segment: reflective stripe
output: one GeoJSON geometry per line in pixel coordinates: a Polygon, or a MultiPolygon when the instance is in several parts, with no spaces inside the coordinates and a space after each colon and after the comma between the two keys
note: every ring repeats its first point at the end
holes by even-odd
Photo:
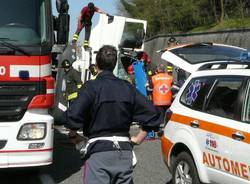
{"type": "Polygon", "coordinates": [[[29,72],[29,77],[45,77],[51,75],[51,65],[49,64],[45,64],[43,65],[10,65],[10,77],[19,77],[20,74],[19,73],[20,71],[24,71],[25,70],[29,72]]]}
{"type": "Polygon", "coordinates": [[[98,140],[108,140],[114,142],[118,141],[123,142],[130,142],[130,139],[127,137],[117,136],[113,136],[111,137],[99,137],[93,138],[88,140],[88,143],[92,143],[98,140]]]}
{"type": "Polygon", "coordinates": [[[77,87],[78,89],[82,87],[82,84],[78,84],[77,87]]]}
{"type": "Polygon", "coordinates": [[[79,39],[79,35],[75,34],[73,36],[73,40],[78,40],[79,39]]]}
{"type": "Polygon", "coordinates": [[[241,141],[244,142],[248,144],[250,144],[250,133],[245,131],[243,131],[225,126],[217,124],[213,122],[206,121],[199,119],[174,113],[171,117],[171,121],[172,121],[175,123],[180,123],[189,126],[191,126],[191,122],[194,120],[200,121],[199,122],[200,124],[199,129],[202,130],[209,132],[210,132],[223,136],[230,138],[232,138],[232,134],[233,134],[238,131],[245,135],[245,139],[241,141]]]}
{"type": "Polygon", "coordinates": [[[71,100],[77,98],[78,95],[77,92],[73,92],[75,93],[70,93],[72,94],[68,95],[68,100],[71,100]]]}
{"type": "Polygon", "coordinates": [[[130,139],[128,137],[116,136],[112,136],[110,137],[98,137],[90,139],[86,142],[86,146],[85,144],[80,150],[80,154],[81,153],[85,155],[87,154],[87,150],[89,145],[94,142],[100,140],[105,140],[112,141],[117,148],[119,149],[120,147],[118,142],[130,142],[130,139]]]}
{"type": "Polygon", "coordinates": [[[89,46],[89,41],[88,40],[84,40],[83,45],[85,46],[89,46]]]}
{"type": "Polygon", "coordinates": [[[47,89],[46,92],[48,94],[54,94],[55,90],[54,92],[54,89],[47,89]]]}

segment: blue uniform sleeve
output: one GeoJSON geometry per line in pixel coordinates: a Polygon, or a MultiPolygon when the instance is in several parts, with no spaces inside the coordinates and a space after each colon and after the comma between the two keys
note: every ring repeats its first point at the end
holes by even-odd
{"type": "Polygon", "coordinates": [[[78,94],[78,96],[76,100],[70,105],[67,111],[65,111],[63,116],[64,122],[65,127],[70,129],[73,130],[77,130],[81,128],[83,128],[85,123],[88,123],[89,109],[91,108],[91,104],[93,103],[95,95],[95,91],[92,83],[90,81],[85,83],[78,94]]]}
{"type": "Polygon", "coordinates": [[[161,114],[151,101],[150,101],[137,90],[136,89],[135,95],[133,120],[134,122],[138,122],[141,126],[143,130],[147,131],[151,131],[152,130],[156,131],[158,130],[161,123],[163,123],[163,118],[161,114]]]}

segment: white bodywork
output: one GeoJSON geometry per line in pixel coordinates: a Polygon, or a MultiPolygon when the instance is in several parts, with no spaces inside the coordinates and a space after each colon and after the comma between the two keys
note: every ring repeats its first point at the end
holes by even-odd
{"type": "MultiPolygon", "coordinates": [[[[250,124],[226,118],[220,117],[191,109],[180,103],[180,99],[186,87],[193,78],[205,76],[245,76],[250,78],[250,69],[229,69],[227,70],[203,71],[194,72],[187,80],[179,92],[170,108],[173,113],[183,116],[189,117],[197,121],[201,120],[203,121],[212,122],[218,126],[226,127],[224,131],[226,136],[207,131],[203,129],[196,128],[196,129],[178,122],[169,121],[164,129],[164,136],[172,142],[173,146],[180,143],[185,145],[190,151],[195,163],[200,179],[202,183],[207,183],[250,184],[250,161],[249,157],[250,147],[249,143],[247,143],[250,137],[250,124]],[[240,141],[230,138],[231,132],[227,129],[242,132],[244,132],[246,142],[244,141],[240,141]],[[217,142],[218,147],[214,150],[210,150],[206,148],[206,139],[211,135],[217,142]],[[206,152],[209,163],[215,163],[214,167],[209,167],[204,164],[204,152],[206,152]],[[217,159],[214,159],[216,154],[217,159]],[[218,165],[219,162],[222,165],[218,165]]],[[[170,160],[168,160],[169,167],[171,164],[170,160]]]]}
{"type": "Polygon", "coordinates": [[[33,110],[27,110],[24,115],[24,116],[20,121],[16,122],[1,122],[0,127],[0,140],[7,140],[7,143],[4,148],[0,150],[0,168],[21,167],[40,166],[44,165],[48,165],[52,163],[54,130],[53,129],[53,117],[48,114],[48,110],[43,110],[35,109],[33,110]],[[20,130],[21,126],[28,123],[46,123],[46,135],[44,139],[38,140],[17,140],[17,136],[20,130]],[[45,143],[42,147],[38,149],[30,149],[29,146],[32,143],[45,143]]]}

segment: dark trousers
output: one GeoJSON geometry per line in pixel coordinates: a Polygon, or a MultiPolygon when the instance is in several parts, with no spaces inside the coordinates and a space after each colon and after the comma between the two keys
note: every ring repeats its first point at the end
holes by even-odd
{"type": "Polygon", "coordinates": [[[85,27],[85,40],[89,41],[90,36],[91,32],[91,25],[87,25],[82,24],[78,25],[77,30],[75,33],[75,34],[79,35],[83,28],[85,27]]]}
{"type": "Polygon", "coordinates": [[[162,117],[165,117],[166,110],[171,106],[157,106],[158,109],[161,113],[162,117]]]}
{"type": "Polygon", "coordinates": [[[132,151],[125,150],[115,151],[108,151],[98,152],[91,154],[89,158],[85,161],[83,168],[83,184],[133,184],[132,173],[133,173],[132,158],[133,158],[132,151]]]}

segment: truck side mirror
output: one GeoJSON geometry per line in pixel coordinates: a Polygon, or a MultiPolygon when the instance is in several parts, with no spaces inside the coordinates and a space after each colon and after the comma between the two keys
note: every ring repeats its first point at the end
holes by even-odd
{"type": "Polygon", "coordinates": [[[57,19],[57,24],[56,22],[57,28],[56,27],[57,33],[57,44],[64,44],[68,43],[69,33],[69,26],[70,18],[69,14],[65,13],[60,13],[57,19]]]}
{"type": "Polygon", "coordinates": [[[60,13],[68,13],[69,5],[67,1],[68,0],[56,0],[56,8],[59,14],[60,13]]]}
{"type": "Polygon", "coordinates": [[[69,31],[69,27],[70,17],[68,13],[69,5],[67,1],[68,0],[56,0],[56,8],[59,14],[58,17],[53,17],[53,20],[54,30],[57,31],[56,42],[58,44],[66,44],[68,43],[69,31]]]}

